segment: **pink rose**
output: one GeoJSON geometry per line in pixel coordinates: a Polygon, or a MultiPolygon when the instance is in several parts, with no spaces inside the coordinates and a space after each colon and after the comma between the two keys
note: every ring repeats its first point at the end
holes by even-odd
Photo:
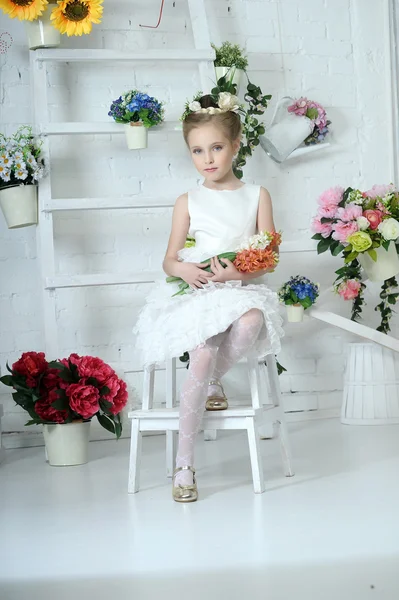
{"type": "Polygon", "coordinates": [[[361,287],[361,283],[355,279],[351,279],[343,282],[338,286],[337,291],[340,296],[345,300],[352,300],[356,298],[359,294],[361,287]]]}
{"type": "Polygon", "coordinates": [[[43,373],[46,371],[48,364],[45,358],[45,354],[42,352],[27,352],[22,354],[20,359],[12,365],[12,370],[21,375],[28,377],[32,384],[34,379],[39,377],[43,373]]]}
{"type": "Polygon", "coordinates": [[[369,190],[365,193],[367,197],[375,199],[377,197],[383,197],[387,194],[395,191],[395,187],[393,184],[385,185],[380,185],[376,184],[369,190]]]}
{"type": "Polygon", "coordinates": [[[381,211],[377,210],[370,210],[372,209],[364,211],[363,216],[367,218],[370,224],[370,229],[374,230],[377,229],[382,220],[382,215],[381,211]]]}
{"type": "Polygon", "coordinates": [[[107,381],[106,381],[104,385],[109,388],[110,392],[106,395],[103,396],[104,399],[109,402],[113,402],[114,397],[116,396],[120,388],[120,380],[116,374],[115,372],[107,381]]]}
{"type": "Polygon", "coordinates": [[[339,207],[336,214],[336,217],[343,221],[347,222],[356,220],[358,217],[362,216],[362,207],[358,205],[352,203],[343,208],[339,207]]]}
{"type": "Polygon", "coordinates": [[[68,415],[68,411],[62,411],[54,408],[50,405],[58,399],[58,395],[56,389],[52,389],[47,396],[42,397],[37,401],[35,402],[34,409],[37,415],[42,419],[47,422],[64,423],[68,415]]]}
{"type": "Polygon", "coordinates": [[[318,199],[319,208],[318,213],[321,217],[325,217],[330,218],[334,217],[337,211],[338,205],[341,201],[343,197],[344,189],[341,187],[333,187],[335,188],[330,188],[322,193],[318,199]]]}
{"type": "Polygon", "coordinates": [[[115,415],[121,412],[121,411],[125,406],[127,402],[128,398],[127,388],[126,384],[123,380],[119,379],[119,389],[116,395],[113,399],[113,406],[109,409],[111,413],[115,415]]]}
{"type": "Polygon", "coordinates": [[[341,222],[336,223],[332,225],[333,231],[332,235],[333,239],[338,241],[342,243],[346,243],[349,236],[358,231],[359,227],[355,221],[352,221],[347,223],[341,222]]]}
{"type": "Polygon", "coordinates": [[[311,224],[311,228],[314,233],[318,233],[322,235],[322,237],[327,238],[329,237],[332,232],[332,224],[330,223],[321,223],[320,217],[314,217],[311,224]]]}
{"type": "Polygon", "coordinates": [[[108,365],[98,357],[85,356],[80,359],[80,361],[77,366],[80,377],[91,377],[95,378],[98,382],[99,386],[103,386],[109,377],[115,374],[114,370],[108,365]]]}
{"type": "Polygon", "coordinates": [[[69,385],[66,391],[71,409],[78,414],[84,419],[89,419],[95,415],[99,410],[99,401],[100,395],[98,389],[94,386],[78,383],[69,385]]]}

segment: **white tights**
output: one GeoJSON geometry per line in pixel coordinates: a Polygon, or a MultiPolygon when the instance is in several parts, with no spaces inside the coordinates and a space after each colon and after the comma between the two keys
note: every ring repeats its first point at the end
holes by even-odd
{"type": "MultiPolygon", "coordinates": [[[[182,387],[180,401],[179,442],[176,463],[176,467],[188,465],[193,467],[194,459],[194,445],[201,423],[208,391],[208,383],[213,377],[220,379],[252,346],[258,337],[263,324],[263,313],[257,309],[251,309],[234,322],[226,331],[210,338],[206,342],[190,352],[190,363],[186,380],[182,387]]],[[[192,475],[190,471],[178,472],[175,481],[176,485],[190,485],[192,481],[192,475]]]]}

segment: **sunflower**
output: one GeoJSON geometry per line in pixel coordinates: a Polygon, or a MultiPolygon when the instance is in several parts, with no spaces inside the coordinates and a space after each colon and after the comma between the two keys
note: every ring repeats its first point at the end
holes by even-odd
{"type": "Polygon", "coordinates": [[[0,0],[0,7],[3,11],[6,14],[11,18],[17,18],[22,21],[23,20],[33,21],[34,20],[41,16],[48,5],[48,0],[0,0]]]}
{"type": "Polygon", "coordinates": [[[55,28],[59,30],[61,34],[67,34],[67,36],[79,36],[90,33],[92,29],[92,23],[100,24],[103,10],[102,4],[104,0],[58,0],[58,6],[52,12],[51,19],[55,28]]]}

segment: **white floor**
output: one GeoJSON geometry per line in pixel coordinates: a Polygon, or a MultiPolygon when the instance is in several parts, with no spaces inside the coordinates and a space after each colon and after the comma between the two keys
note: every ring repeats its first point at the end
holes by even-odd
{"type": "Polygon", "coordinates": [[[399,426],[381,427],[344,427],[336,420],[293,424],[290,429],[297,476],[288,480],[282,476],[276,439],[262,442],[268,486],[264,495],[254,495],[252,491],[247,444],[244,434],[233,432],[224,435],[216,442],[199,442],[197,463],[200,500],[192,505],[178,505],[171,500],[170,483],[164,477],[163,437],[144,438],[143,445],[142,491],[131,497],[126,492],[128,457],[128,441],[91,443],[91,462],[82,467],[54,468],[46,465],[42,448],[9,451],[0,468],[0,600],[137,600],[157,598],[180,600],[218,599],[235,600],[249,597],[253,600],[396,600],[399,596],[399,426]]]}

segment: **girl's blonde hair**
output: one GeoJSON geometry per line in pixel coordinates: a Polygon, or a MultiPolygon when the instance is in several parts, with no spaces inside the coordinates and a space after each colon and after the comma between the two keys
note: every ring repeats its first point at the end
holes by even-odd
{"type": "MultiPolygon", "coordinates": [[[[241,119],[237,113],[230,111],[216,114],[190,112],[183,122],[183,135],[186,143],[188,146],[188,134],[194,129],[199,127],[203,124],[212,123],[221,128],[226,137],[232,142],[240,138],[242,132],[241,119]]],[[[198,101],[203,109],[211,107],[218,108],[217,104],[213,99],[211,95],[204,95],[198,101]]]]}

